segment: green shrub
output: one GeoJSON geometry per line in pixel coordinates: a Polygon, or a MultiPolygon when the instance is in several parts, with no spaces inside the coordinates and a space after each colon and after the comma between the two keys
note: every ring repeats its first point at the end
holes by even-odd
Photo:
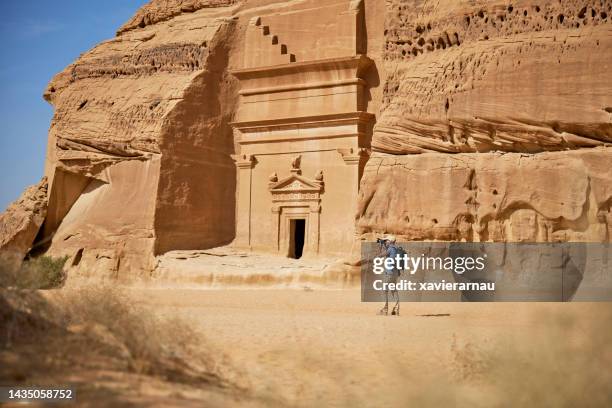
{"type": "Polygon", "coordinates": [[[48,289],[60,287],[64,284],[66,277],[64,270],[64,265],[69,257],[63,257],[55,258],[48,256],[38,256],[40,257],[30,259],[23,262],[22,266],[14,270],[5,267],[1,272],[0,281],[0,286],[5,287],[15,287],[21,289],[48,289]]]}

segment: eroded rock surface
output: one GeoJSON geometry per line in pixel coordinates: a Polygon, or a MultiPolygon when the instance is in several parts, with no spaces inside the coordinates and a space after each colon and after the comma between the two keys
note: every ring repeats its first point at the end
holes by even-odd
{"type": "MultiPolygon", "coordinates": [[[[54,256],[68,255],[75,272],[87,275],[127,278],[146,276],[153,266],[154,254],[164,252],[170,248],[200,248],[230,241],[233,235],[233,208],[235,175],[230,155],[234,151],[231,130],[228,124],[232,111],[232,83],[225,71],[234,23],[229,17],[229,8],[209,8],[199,11],[172,12],[173,19],[156,17],[144,27],[126,31],[88,51],[51,81],[44,96],[56,107],[50,131],[46,171],[50,178],[49,214],[43,235],[53,238],[47,253],[54,256]],[[228,219],[227,223],[214,222],[210,219],[228,219]]],[[[152,3],[140,11],[146,14],[161,7],[159,3],[152,3]]]]}
{"type": "Polygon", "coordinates": [[[368,233],[382,230],[395,233],[405,240],[484,241],[507,242],[609,241],[612,233],[612,215],[610,208],[612,201],[612,149],[582,149],[577,151],[544,153],[533,155],[518,153],[498,153],[446,155],[433,153],[401,156],[376,155],[370,159],[363,178],[358,211],[360,233],[368,233]]]}
{"type": "Polygon", "coordinates": [[[375,131],[373,145],[375,150],[396,154],[417,153],[432,151],[447,153],[501,151],[537,152],[599,146],[612,141],[611,111],[610,50],[612,46],[612,4],[601,1],[523,1],[517,2],[440,0],[432,2],[417,2],[408,7],[404,1],[389,1],[385,31],[385,52],[383,58],[390,74],[385,85],[382,110],[375,131]]]}
{"type": "Polygon", "coordinates": [[[5,212],[0,214],[0,268],[8,268],[10,269],[18,267],[31,247],[46,217],[47,205],[47,181],[44,177],[38,184],[29,187],[22,193],[21,197],[9,206],[5,212]]]}
{"type": "Polygon", "coordinates": [[[239,2],[237,0],[154,0],[139,9],[135,15],[117,31],[118,35],[128,31],[145,27],[159,22],[168,20],[183,13],[191,13],[203,8],[211,8],[229,6],[239,2]]]}
{"type": "Polygon", "coordinates": [[[522,241],[610,241],[612,108],[611,54],[612,44],[611,3],[602,1],[438,1],[430,2],[390,1],[386,10],[384,64],[387,73],[381,107],[372,141],[373,150],[394,155],[374,155],[365,169],[357,216],[359,231],[364,234],[392,231],[409,240],[522,241]]]}

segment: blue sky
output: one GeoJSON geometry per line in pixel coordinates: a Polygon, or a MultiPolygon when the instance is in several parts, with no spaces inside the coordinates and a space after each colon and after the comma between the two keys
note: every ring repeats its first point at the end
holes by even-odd
{"type": "Polygon", "coordinates": [[[12,0],[3,3],[3,15],[0,23],[0,213],[18,197],[24,188],[39,181],[43,173],[47,133],[54,109],[41,97],[50,79],[81,54],[102,40],[112,38],[119,27],[130,18],[141,5],[145,4],[148,0],[108,0],[97,2],[78,0],[39,0],[21,1],[12,0]]]}

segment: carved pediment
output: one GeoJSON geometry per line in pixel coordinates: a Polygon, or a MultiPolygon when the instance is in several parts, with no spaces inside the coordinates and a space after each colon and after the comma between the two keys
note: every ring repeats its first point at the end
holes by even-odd
{"type": "Polygon", "coordinates": [[[308,191],[317,192],[321,192],[323,185],[322,181],[318,181],[313,179],[309,179],[300,175],[292,174],[292,175],[280,180],[276,182],[270,183],[269,188],[271,192],[284,192],[289,191],[310,192],[308,191]]]}
{"type": "Polygon", "coordinates": [[[301,203],[305,201],[314,201],[318,202],[323,189],[323,180],[310,179],[302,176],[293,171],[291,175],[276,182],[271,182],[269,185],[269,189],[272,194],[272,202],[288,202],[301,203]]]}

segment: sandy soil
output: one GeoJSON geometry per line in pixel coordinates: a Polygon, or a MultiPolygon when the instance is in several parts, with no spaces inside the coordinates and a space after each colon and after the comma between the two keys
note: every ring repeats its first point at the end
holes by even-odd
{"type": "MultiPolygon", "coordinates": [[[[612,345],[602,333],[609,333],[612,313],[612,304],[571,303],[561,304],[531,303],[414,303],[402,305],[401,316],[376,316],[379,304],[361,303],[359,290],[314,290],[280,289],[275,290],[131,289],[138,301],[152,306],[162,314],[183,319],[199,329],[215,353],[223,354],[253,396],[253,403],[284,406],[407,406],[506,406],[513,393],[518,392],[515,406],[543,403],[569,405],[584,392],[581,387],[594,375],[601,379],[598,365],[612,360],[612,345]],[[576,360],[575,356],[590,356],[597,352],[597,362],[576,360]],[[604,343],[592,343],[601,337],[604,343]]],[[[612,390],[604,385],[583,396],[595,404],[612,396],[612,390]]]]}

